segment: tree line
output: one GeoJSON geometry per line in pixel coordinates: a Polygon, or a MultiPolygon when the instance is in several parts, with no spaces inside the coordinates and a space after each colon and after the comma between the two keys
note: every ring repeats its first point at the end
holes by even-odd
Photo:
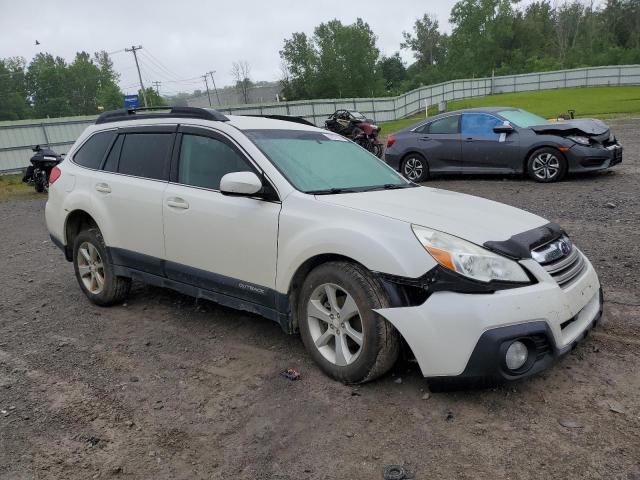
{"type": "MultiPolygon", "coordinates": [[[[0,120],[12,120],[83,115],[91,115],[123,106],[123,94],[118,85],[119,75],[114,71],[112,62],[107,52],[101,51],[92,56],[86,52],[78,52],[72,62],[68,63],[62,58],[46,53],[38,53],[27,66],[25,59],[18,57],[0,59],[0,120]]],[[[148,102],[152,105],[162,105],[165,101],[151,88],[146,88],[145,92],[148,102]]]]}
{"type": "Polygon", "coordinates": [[[402,33],[404,39],[398,48],[411,52],[415,61],[407,67],[398,52],[388,56],[382,56],[376,44],[377,37],[366,22],[361,19],[347,26],[335,19],[317,26],[311,35],[298,31],[285,41],[280,54],[282,61],[282,83],[285,97],[289,100],[320,98],[361,97],[395,95],[421,86],[459,78],[481,77],[590,66],[640,63],[640,0],[609,0],[600,5],[575,0],[552,4],[549,0],[536,1],[520,8],[517,0],[460,0],[453,7],[450,14],[451,34],[443,33],[435,16],[427,13],[416,20],[411,31],[402,33]]]}
{"type": "MultiPolygon", "coordinates": [[[[572,0],[552,4],[550,0],[539,0],[520,7],[518,0],[459,0],[450,11],[451,33],[444,33],[435,17],[427,13],[416,20],[410,32],[404,32],[399,51],[387,56],[381,55],[375,33],[362,18],[347,26],[338,20],[320,23],[311,34],[296,32],[286,39],[280,52],[282,76],[283,99],[344,98],[395,95],[425,85],[456,79],[590,66],[640,63],[640,0],[607,0],[603,5],[572,0]],[[400,56],[400,50],[411,52],[415,61],[407,67],[400,56]]],[[[93,54],[78,52],[71,63],[47,53],[38,53],[27,66],[25,59],[18,57],[0,59],[0,120],[88,115],[123,107],[123,94],[118,85],[119,77],[108,54],[103,51],[93,54]]],[[[233,63],[232,76],[245,101],[249,101],[249,89],[254,85],[250,78],[250,66],[245,60],[233,63]]],[[[150,106],[187,102],[185,96],[164,99],[152,88],[146,88],[145,95],[150,106]]]]}

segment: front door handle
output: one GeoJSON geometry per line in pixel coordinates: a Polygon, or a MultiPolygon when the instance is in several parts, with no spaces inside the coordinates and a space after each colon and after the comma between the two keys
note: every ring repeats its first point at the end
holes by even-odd
{"type": "Polygon", "coordinates": [[[167,206],[174,208],[181,209],[188,209],[189,207],[189,203],[183,199],[178,197],[172,197],[168,199],[167,200],[167,206]]]}
{"type": "Polygon", "coordinates": [[[111,188],[108,184],[104,183],[99,183],[95,185],[96,192],[97,191],[103,193],[111,193],[111,188]]]}
{"type": "Polygon", "coordinates": [[[471,142],[475,139],[472,137],[468,137],[464,140],[467,142],[471,142]]]}

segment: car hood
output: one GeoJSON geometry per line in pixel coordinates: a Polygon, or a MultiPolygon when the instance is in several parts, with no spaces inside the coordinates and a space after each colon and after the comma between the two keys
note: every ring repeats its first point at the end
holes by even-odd
{"type": "Polygon", "coordinates": [[[556,132],[565,134],[574,133],[584,134],[588,136],[600,136],[609,133],[609,128],[603,121],[596,119],[575,119],[529,127],[537,133],[552,133],[556,132]]]}
{"type": "Polygon", "coordinates": [[[394,218],[409,223],[420,225],[451,234],[481,245],[488,241],[508,240],[513,235],[545,225],[548,221],[536,215],[507,205],[482,198],[441,189],[420,186],[413,188],[317,196],[318,200],[336,205],[394,218]]]}

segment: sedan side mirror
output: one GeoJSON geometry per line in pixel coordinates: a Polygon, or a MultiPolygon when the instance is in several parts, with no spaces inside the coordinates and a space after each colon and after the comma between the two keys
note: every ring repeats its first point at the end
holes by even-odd
{"type": "Polygon", "coordinates": [[[504,124],[495,126],[493,129],[494,132],[498,134],[502,134],[503,133],[508,134],[513,132],[514,131],[514,127],[510,124],[505,122],[504,124]]]}
{"type": "Polygon", "coordinates": [[[245,171],[241,172],[235,172],[229,173],[223,176],[220,182],[220,191],[224,194],[242,196],[252,196],[258,194],[263,188],[262,182],[258,176],[252,172],[245,171]]]}

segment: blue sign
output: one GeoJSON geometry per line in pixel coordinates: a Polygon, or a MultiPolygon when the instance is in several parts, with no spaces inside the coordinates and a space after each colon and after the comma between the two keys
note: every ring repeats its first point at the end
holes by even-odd
{"type": "Polygon", "coordinates": [[[137,95],[124,95],[124,107],[127,109],[131,109],[138,108],[139,106],[139,96],[137,95]]]}

